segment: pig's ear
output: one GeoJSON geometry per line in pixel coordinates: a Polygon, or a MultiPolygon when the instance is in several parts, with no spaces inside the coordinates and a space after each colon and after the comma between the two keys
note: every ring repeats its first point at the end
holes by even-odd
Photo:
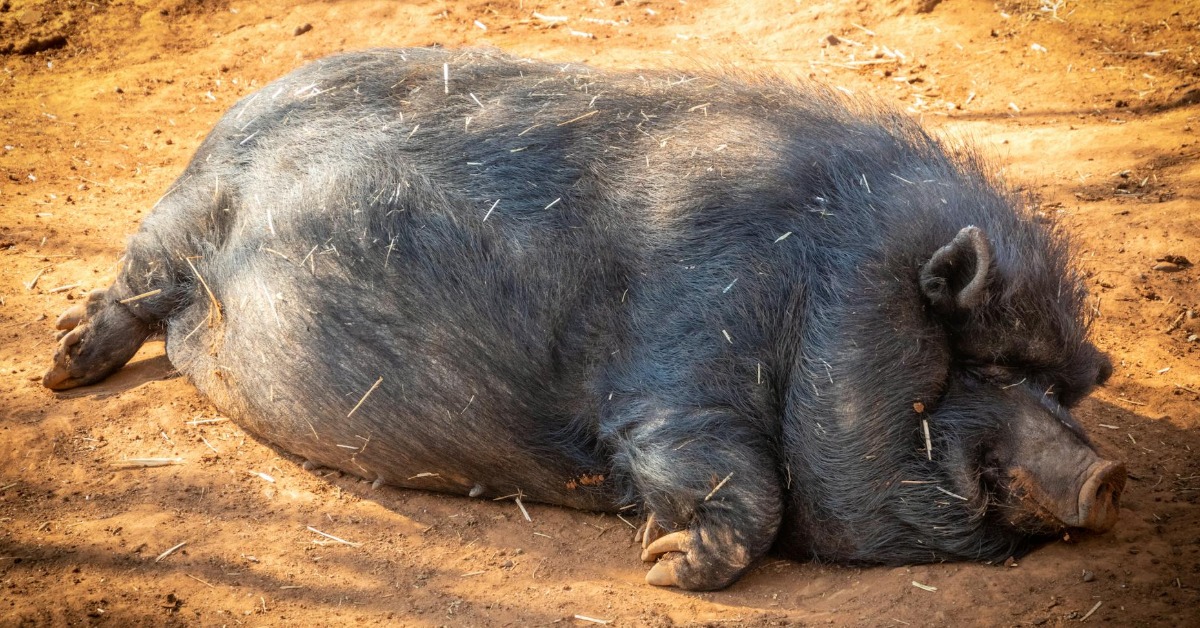
{"type": "Polygon", "coordinates": [[[982,304],[986,298],[992,257],[991,246],[985,233],[978,227],[966,226],[949,243],[935,251],[930,259],[922,266],[919,277],[921,290],[936,311],[943,314],[970,310],[982,304]]]}

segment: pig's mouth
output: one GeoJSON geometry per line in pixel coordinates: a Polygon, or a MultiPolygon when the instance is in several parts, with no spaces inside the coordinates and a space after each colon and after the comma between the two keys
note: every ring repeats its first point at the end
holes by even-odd
{"type": "Polygon", "coordinates": [[[1112,528],[1118,519],[1120,495],[1126,482],[1127,472],[1124,464],[1105,460],[1095,460],[1074,482],[1064,483],[1068,485],[1051,488],[1035,474],[1022,467],[1013,468],[1009,473],[1008,492],[1016,503],[1016,511],[1010,521],[1016,527],[1034,533],[1053,533],[1070,528],[1104,532],[1112,528]]]}

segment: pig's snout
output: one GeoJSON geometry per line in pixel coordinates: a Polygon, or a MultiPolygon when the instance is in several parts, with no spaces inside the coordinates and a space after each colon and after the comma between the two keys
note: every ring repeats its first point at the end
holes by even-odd
{"type": "Polygon", "coordinates": [[[1119,512],[1119,501],[1126,482],[1127,472],[1124,464],[1105,460],[1098,460],[1089,467],[1078,496],[1077,521],[1066,521],[1068,525],[1101,532],[1105,532],[1113,527],[1117,520],[1119,512]]]}
{"type": "MultiPolygon", "coordinates": [[[[1018,467],[1011,472],[1012,483],[1010,487],[1025,505],[1021,508],[1031,524],[1035,519],[1041,522],[1034,527],[1046,527],[1051,530],[1066,528],[1079,528],[1102,532],[1109,530],[1115,525],[1119,512],[1119,499],[1128,474],[1124,464],[1099,458],[1089,448],[1076,454],[1085,459],[1074,463],[1018,467]],[[1081,473],[1067,473],[1066,468],[1082,469],[1081,473]]],[[[1059,452],[1062,457],[1070,457],[1066,452],[1059,452]]]]}

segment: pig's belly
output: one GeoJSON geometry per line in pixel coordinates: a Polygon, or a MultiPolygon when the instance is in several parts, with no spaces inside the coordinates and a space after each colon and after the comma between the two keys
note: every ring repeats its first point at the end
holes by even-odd
{"type": "Polygon", "coordinates": [[[245,430],[315,465],[337,469],[379,484],[492,498],[520,494],[528,500],[606,512],[621,507],[605,461],[583,431],[568,428],[569,417],[530,416],[526,408],[511,399],[523,397],[511,381],[459,357],[461,338],[430,338],[441,328],[453,329],[453,321],[399,320],[369,294],[379,294],[369,286],[342,285],[338,297],[313,298],[330,291],[330,285],[308,286],[296,273],[273,272],[242,261],[241,268],[209,266],[211,298],[199,298],[170,319],[167,334],[168,355],[176,369],[187,376],[202,393],[245,430]]]}

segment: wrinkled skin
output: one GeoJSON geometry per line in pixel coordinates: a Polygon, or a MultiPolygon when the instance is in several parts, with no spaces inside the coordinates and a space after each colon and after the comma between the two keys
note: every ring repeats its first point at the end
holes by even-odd
{"type": "Polygon", "coordinates": [[[648,517],[639,535],[649,583],[701,590],[728,586],[771,549],[795,558],[891,564],[947,560],[1002,560],[1065,528],[1108,529],[1116,521],[1125,468],[1098,455],[1068,410],[1111,374],[1111,364],[1086,339],[1085,295],[1062,239],[1031,218],[970,153],[949,154],[906,117],[843,101],[820,88],[667,73],[605,74],[580,66],[548,66],[487,52],[428,49],[364,52],[325,59],[292,73],[237,104],[212,131],[187,169],[130,241],[126,264],[114,284],[59,320],[66,333],[43,383],[56,391],[99,381],[122,365],[149,336],[163,334],[172,364],[244,428],[308,460],[385,484],[490,498],[519,492],[533,500],[607,512],[636,504],[648,517]]]}

